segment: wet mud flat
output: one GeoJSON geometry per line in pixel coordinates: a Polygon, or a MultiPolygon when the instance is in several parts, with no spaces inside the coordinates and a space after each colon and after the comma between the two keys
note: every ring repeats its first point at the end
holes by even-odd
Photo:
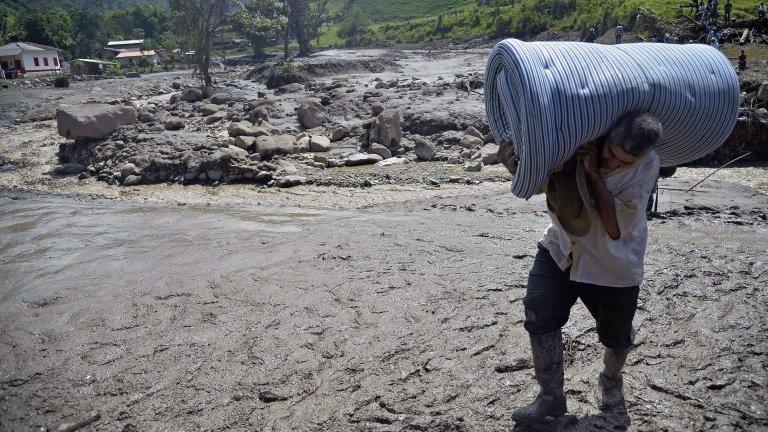
{"type": "MultiPolygon", "coordinates": [[[[516,430],[508,414],[536,394],[521,302],[535,245],[548,221],[540,197],[525,203],[492,184],[466,187],[467,193],[335,208],[306,206],[306,196],[276,208],[268,205],[157,204],[9,191],[0,192],[0,399],[0,430],[35,430],[100,414],[82,431],[204,430],[516,430]]],[[[601,351],[589,313],[578,303],[565,329],[566,391],[572,418],[531,430],[760,431],[768,427],[766,408],[768,306],[766,257],[768,197],[748,187],[711,181],[690,194],[681,193],[691,182],[672,179],[663,183],[661,213],[651,220],[647,273],[635,322],[639,337],[625,373],[627,411],[600,413],[591,394],[599,372],[601,351]]],[[[364,191],[375,197],[379,186],[364,191]]]]}

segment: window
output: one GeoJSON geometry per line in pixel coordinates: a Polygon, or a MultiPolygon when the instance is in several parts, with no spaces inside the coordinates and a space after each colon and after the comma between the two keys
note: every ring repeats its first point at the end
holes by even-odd
{"type": "Polygon", "coordinates": [[[48,58],[46,57],[43,58],[44,64],[44,66],[49,66],[48,58]]]}
{"type": "Polygon", "coordinates": [[[34,57],[33,59],[34,63],[35,66],[39,66],[39,61],[38,57],[34,57]]]}
{"type": "Polygon", "coordinates": [[[57,67],[59,66],[58,62],[58,58],[56,57],[54,57],[53,60],[53,64],[56,68],[57,67]]]}

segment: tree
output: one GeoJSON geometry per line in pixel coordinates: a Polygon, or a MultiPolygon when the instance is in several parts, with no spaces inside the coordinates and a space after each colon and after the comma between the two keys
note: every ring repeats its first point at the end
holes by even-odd
{"type": "Polygon", "coordinates": [[[368,23],[359,5],[354,5],[345,15],[343,20],[340,24],[337,36],[344,40],[346,46],[355,46],[363,44],[367,38],[370,38],[371,34],[370,30],[367,28],[368,23]]]}
{"type": "Polygon", "coordinates": [[[190,36],[190,40],[195,50],[195,61],[205,87],[210,87],[213,83],[210,75],[211,49],[211,40],[214,33],[227,16],[229,2],[225,0],[168,0],[169,8],[179,15],[179,21],[190,36]]]}
{"type": "Polygon", "coordinates": [[[105,38],[103,32],[103,24],[102,13],[83,6],[73,14],[74,39],[74,43],[71,50],[74,58],[89,58],[104,45],[102,43],[105,38]]]}
{"type": "Polygon", "coordinates": [[[58,10],[30,10],[23,18],[21,24],[29,41],[52,46],[59,48],[67,48],[73,44],[73,26],[71,17],[66,11],[58,10]]]}
{"type": "Polygon", "coordinates": [[[314,6],[313,8],[308,0],[284,0],[287,7],[288,23],[284,36],[285,37],[284,48],[287,58],[288,41],[292,31],[295,36],[299,47],[299,56],[307,56],[311,53],[310,40],[317,35],[321,26],[325,19],[325,11],[328,0],[321,0],[313,2],[314,6]]]}
{"type": "Polygon", "coordinates": [[[285,5],[282,0],[240,0],[233,16],[233,26],[251,43],[255,57],[263,57],[265,48],[275,44],[284,32],[288,22],[285,5]]]}

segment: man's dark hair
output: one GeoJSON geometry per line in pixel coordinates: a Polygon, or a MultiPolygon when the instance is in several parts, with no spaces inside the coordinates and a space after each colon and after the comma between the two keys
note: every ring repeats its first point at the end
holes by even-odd
{"type": "Polygon", "coordinates": [[[643,154],[648,150],[658,144],[662,136],[662,124],[656,117],[649,113],[632,113],[621,118],[610,131],[610,137],[614,143],[620,146],[626,151],[634,156],[639,156],[643,154]]]}

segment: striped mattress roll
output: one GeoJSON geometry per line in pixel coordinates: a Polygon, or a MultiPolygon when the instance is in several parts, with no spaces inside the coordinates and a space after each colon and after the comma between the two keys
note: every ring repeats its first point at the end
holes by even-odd
{"type": "Polygon", "coordinates": [[[527,42],[510,39],[497,43],[487,62],[485,85],[485,104],[491,130],[500,145],[513,145],[519,158],[518,169],[512,183],[512,192],[519,197],[528,199],[541,189],[551,171],[568,160],[580,145],[606,134],[619,118],[629,113],[641,111],[653,113],[662,123],[665,132],[662,141],[656,148],[663,166],[674,166],[695,160],[713,151],[725,141],[735,127],[740,99],[738,78],[728,59],[717,50],[707,45],[676,45],[656,43],[625,44],[612,46],[575,42],[527,42]]]}

